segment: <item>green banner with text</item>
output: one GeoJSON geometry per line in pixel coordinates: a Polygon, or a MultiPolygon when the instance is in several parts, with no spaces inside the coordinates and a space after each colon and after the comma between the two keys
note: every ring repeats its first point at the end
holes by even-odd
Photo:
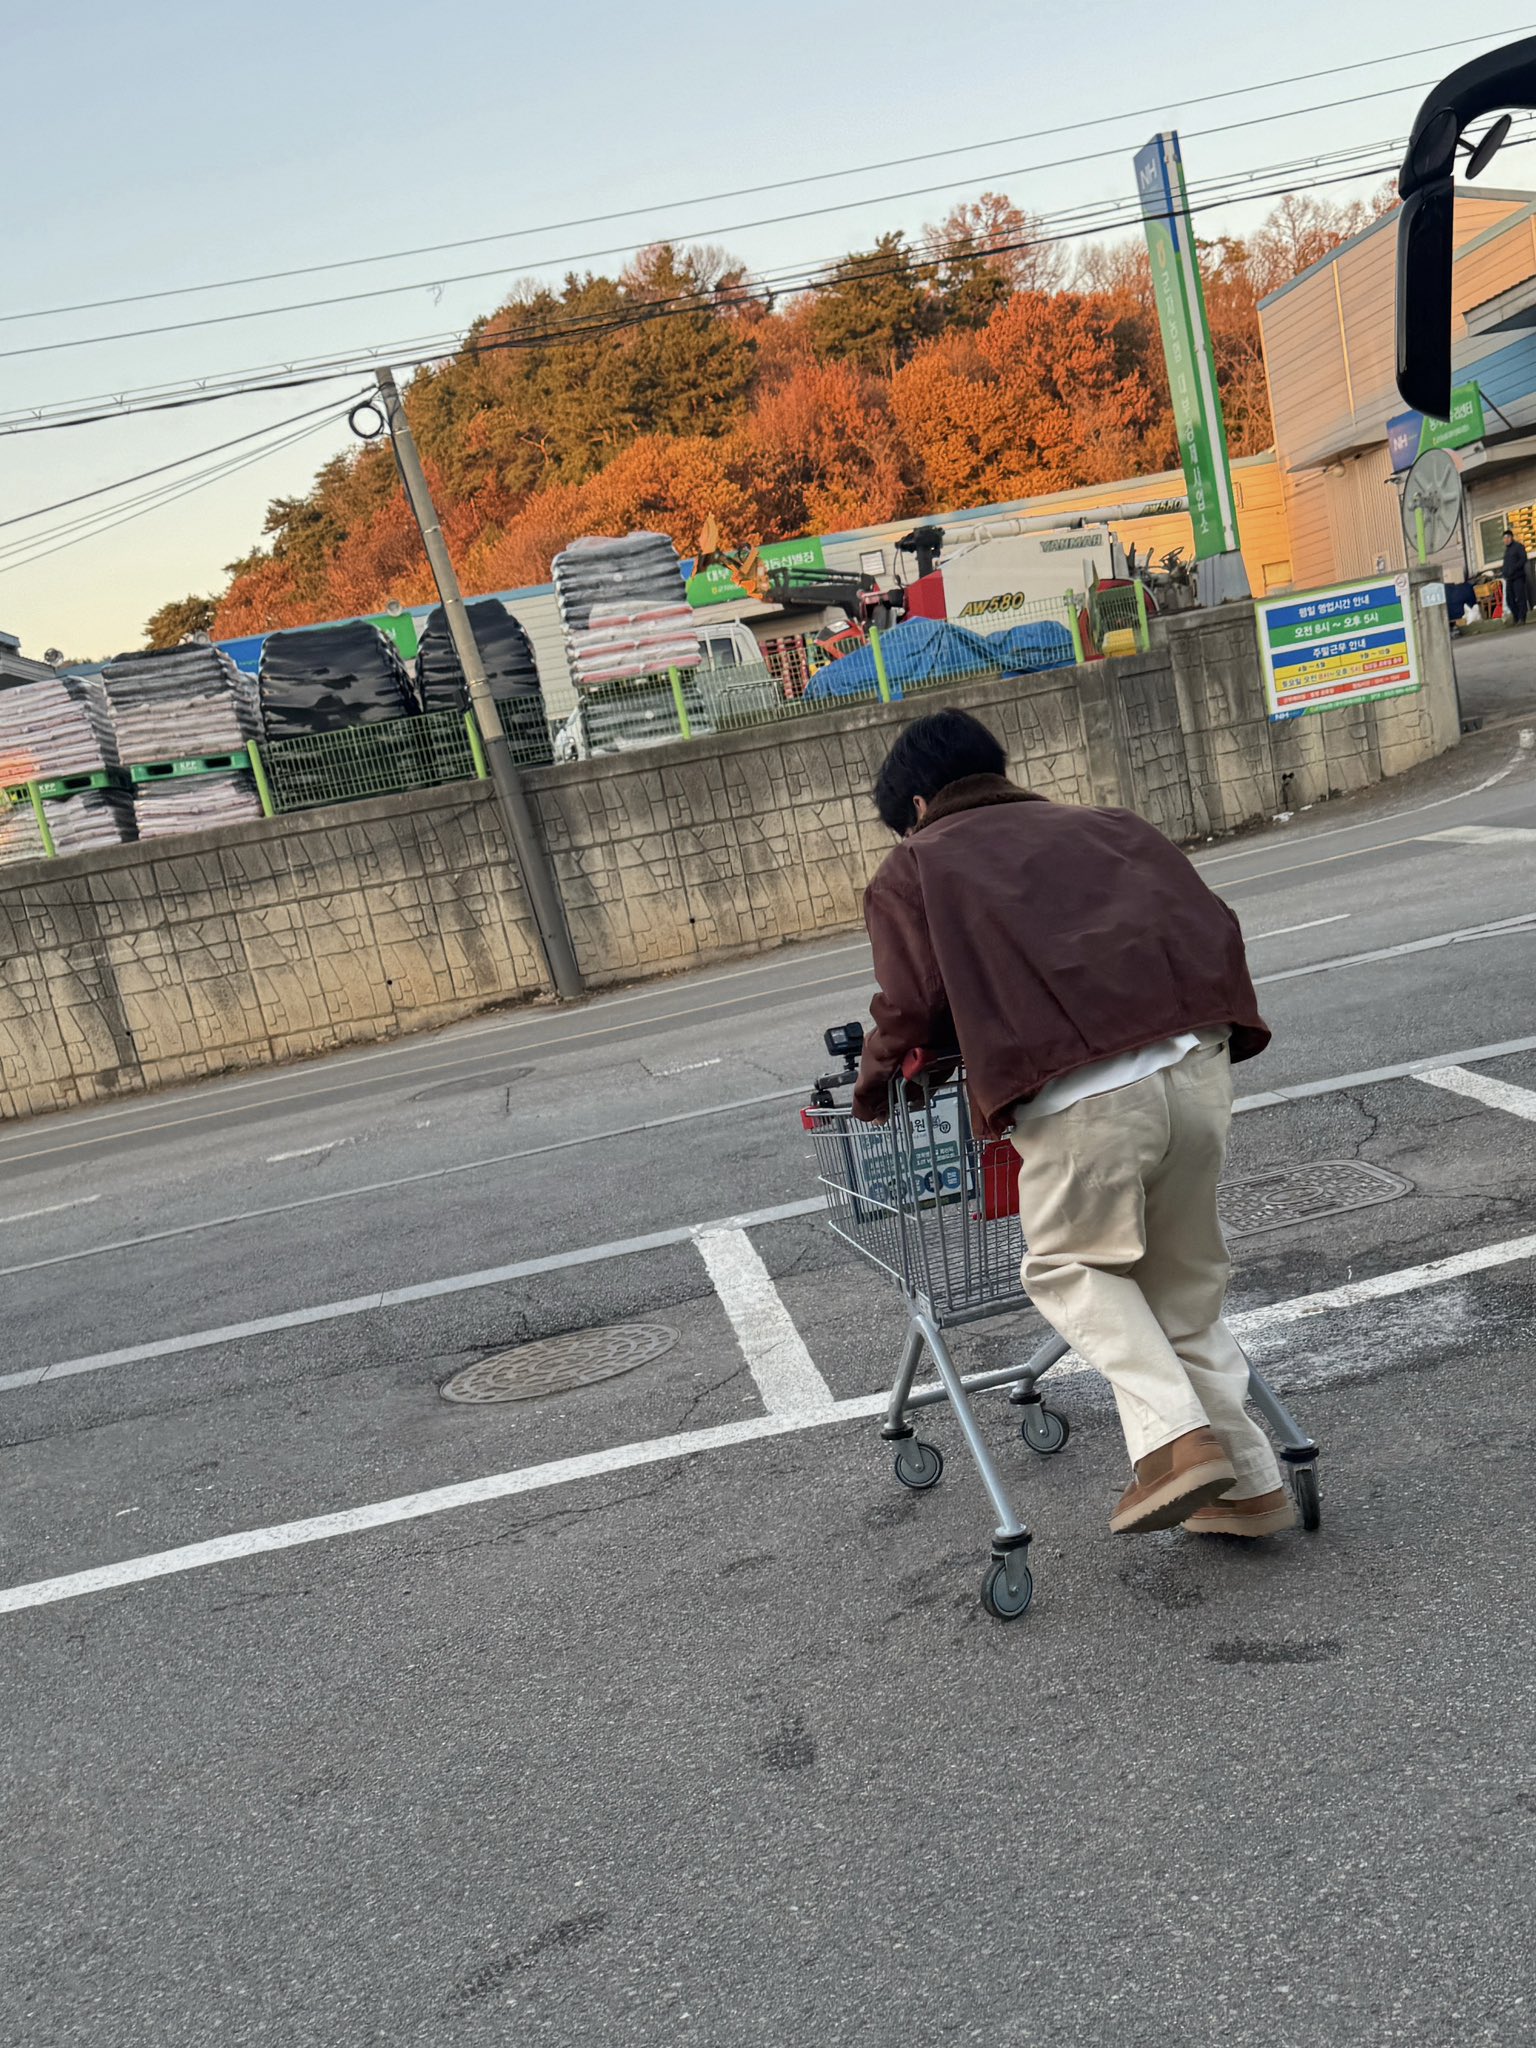
{"type": "Polygon", "coordinates": [[[1188,493],[1196,556],[1202,558],[1236,552],[1240,546],[1226,437],[1177,136],[1170,132],[1155,137],[1134,159],[1181,459],[1188,493]]]}

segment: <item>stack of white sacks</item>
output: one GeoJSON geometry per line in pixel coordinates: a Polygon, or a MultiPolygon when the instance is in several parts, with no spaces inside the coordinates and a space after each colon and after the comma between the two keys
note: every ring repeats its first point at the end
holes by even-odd
{"type": "Polygon", "coordinates": [[[40,779],[92,772],[117,765],[115,736],[100,683],[68,674],[0,689],[0,784],[9,787],[40,779]]]}
{"type": "MultiPolygon", "coordinates": [[[[119,765],[116,740],[103,687],[98,680],[62,675],[0,688],[0,785],[13,792],[26,783],[99,772],[119,765]]],[[[62,799],[46,799],[46,815],[56,850],[59,854],[117,845],[134,837],[132,798],[125,790],[88,789],[62,799]]],[[[0,806],[0,864],[44,857],[45,850],[36,812],[29,797],[0,806]]]]}
{"type": "MultiPolygon", "coordinates": [[[[103,682],[114,725],[119,758],[127,765],[213,757],[242,750],[260,732],[256,680],[240,671],[223,651],[204,643],[189,643],[172,650],[123,655],[103,669],[103,682]]],[[[139,838],[147,838],[189,832],[261,816],[260,805],[251,771],[240,769],[138,782],[133,786],[139,838]]]]}
{"type": "Polygon", "coordinates": [[[702,656],[678,556],[666,535],[638,530],[621,539],[595,536],[576,540],[553,560],[553,573],[570,661],[579,689],[590,690],[602,684],[697,666],[702,656]]]}

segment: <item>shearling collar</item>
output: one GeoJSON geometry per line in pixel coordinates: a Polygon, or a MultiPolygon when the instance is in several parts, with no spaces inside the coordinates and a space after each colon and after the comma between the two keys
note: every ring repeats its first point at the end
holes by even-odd
{"type": "Polygon", "coordinates": [[[930,800],[926,814],[916,827],[918,831],[947,817],[966,810],[1003,803],[1045,800],[1013,784],[1004,776],[983,774],[961,778],[945,786],[930,800]]]}

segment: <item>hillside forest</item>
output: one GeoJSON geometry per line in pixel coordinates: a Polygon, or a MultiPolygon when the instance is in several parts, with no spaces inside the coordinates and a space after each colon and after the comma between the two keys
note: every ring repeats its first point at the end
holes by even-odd
{"type": "MultiPolygon", "coordinates": [[[[577,534],[659,528],[689,555],[709,514],[730,547],[1144,475],[1175,466],[1176,442],[1145,249],[1139,241],[1092,245],[1071,258],[1002,195],[984,194],[914,240],[895,232],[831,265],[816,287],[779,301],[720,250],[654,246],[617,276],[569,275],[559,287],[527,286],[474,327],[454,357],[414,375],[407,407],[465,590],[481,593],[547,581],[552,556],[577,534]]],[[[173,645],[193,630],[229,637],[432,600],[431,577],[385,441],[334,456],[304,495],[271,502],[259,545],[231,566],[224,590],[166,602],[146,624],[146,645],[173,645]]],[[[1249,238],[1200,244],[1215,361],[1233,454],[1257,452],[1271,441],[1257,301],[1384,210],[1389,198],[1347,206],[1293,194],[1249,238]]]]}

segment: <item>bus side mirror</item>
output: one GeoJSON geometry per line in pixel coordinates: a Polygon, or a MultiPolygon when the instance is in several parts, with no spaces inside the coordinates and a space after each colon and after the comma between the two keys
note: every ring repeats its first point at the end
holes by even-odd
{"type": "Polygon", "coordinates": [[[1439,419],[1448,417],[1452,384],[1452,281],[1456,159],[1459,151],[1469,155],[1468,175],[1474,177],[1484,170],[1508,130],[1508,122],[1497,123],[1475,146],[1465,139],[1467,129],[1499,109],[1536,109],[1536,36],[1478,57],[1447,76],[1425,99],[1414,125],[1398,182],[1401,199],[1397,252],[1397,384],[1406,405],[1439,419]]]}

